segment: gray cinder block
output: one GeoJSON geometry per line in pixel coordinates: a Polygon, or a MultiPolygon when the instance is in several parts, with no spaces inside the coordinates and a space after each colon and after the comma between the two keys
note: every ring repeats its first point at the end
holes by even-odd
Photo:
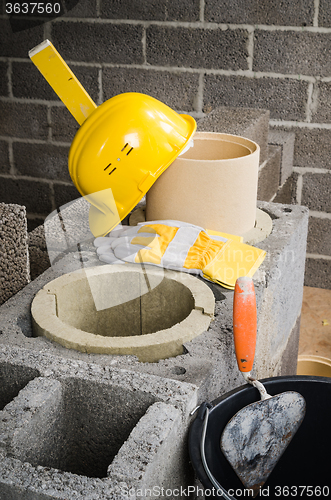
{"type": "Polygon", "coordinates": [[[24,183],[19,180],[6,177],[1,179],[0,188],[0,199],[5,203],[20,203],[25,206],[27,212],[43,215],[52,212],[51,194],[50,187],[48,183],[37,180],[25,180],[24,183]]]}
{"type": "Polygon", "coordinates": [[[27,227],[25,207],[17,205],[7,205],[4,203],[0,203],[0,247],[1,251],[0,272],[0,303],[3,303],[29,283],[30,279],[28,246],[27,227]]]}
{"type": "Polygon", "coordinates": [[[313,122],[322,123],[330,123],[331,103],[331,90],[329,82],[316,82],[314,85],[313,101],[312,120],[313,122]]]}
{"type": "Polygon", "coordinates": [[[225,0],[205,0],[205,20],[210,22],[231,23],[240,24],[244,23],[256,25],[258,24],[294,26],[312,26],[314,13],[314,0],[300,1],[294,1],[290,3],[275,2],[272,0],[265,1],[261,3],[254,0],[248,0],[230,3],[225,0]]]}
{"type": "Polygon", "coordinates": [[[47,110],[47,105],[24,103],[25,111],[26,112],[22,113],[22,105],[18,103],[0,101],[0,108],[1,115],[0,126],[0,135],[5,136],[12,136],[20,138],[37,139],[47,140],[48,133],[47,110]]]}
{"type": "Polygon", "coordinates": [[[167,66],[222,69],[248,69],[247,54],[247,48],[248,32],[242,29],[232,30],[226,30],[218,29],[212,30],[197,28],[158,26],[149,26],[146,31],[146,56],[148,64],[167,66]]]}
{"type": "Polygon", "coordinates": [[[79,124],[77,122],[68,110],[63,106],[52,106],[51,109],[52,136],[53,141],[65,142],[69,145],[72,141],[75,135],[79,128],[79,124]]]}
{"type": "MultiPolygon", "coordinates": [[[[32,99],[43,99],[58,102],[59,98],[45,79],[31,61],[25,62],[12,62],[12,77],[11,75],[13,95],[16,97],[32,99]]],[[[71,67],[72,70],[80,82],[94,100],[98,99],[99,92],[98,85],[98,68],[82,67],[76,65],[71,67]]],[[[70,115],[69,111],[66,112],[70,115]]]]}
{"type": "Polygon", "coordinates": [[[75,54],[75,60],[88,62],[99,63],[143,64],[142,35],[142,26],[126,24],[112,24],[71,22],[62,22],[54,23],[52,27],[52,40],[57,49],[65,60],[72,60],[72,54],[75,54]],[[84,43],[80,42],[84,39],[84,43]]]}
{"type": "Polygon", "coordinates": [[[29,247],[30,267],[31,279],[33,280],[45,271],[50,265],[45,236],[44,225],[42,224],[29,233],[29,247]]]}
{"type": "Polygon", "coordinates": [[[264,201],[270,201],[274,196],[277,192],[280,182],[281,153],[281,147],[277,146],[268,146],[268,157],[264,165],[261,166],[259,173],[258,186],[257,199],[264,201]]]}
{"type": "Polygon", "coordinates": [[[330,39],[328,33],[321,33],[290,31],[275,31],[255,30],[253,71],[267,71],[281,73],[328,76],[331,70],[331,57],[329,49],[330,39]]]}
{"type": "Polygon", "coordinates": [[[9,150],[9,146],[8,143],[4,141],[0,141],[0,172],[3,173],[8,174],[10,171],[9,150]]]}
{"type": "MultiPolygon", "coordinates": [[[[135,498],[134,492],[144,491],[155,486],[166,488],[187,487],[193,477],[188,466],[186,435],[189,413],[196,405],[196,386],[116,369],[102,368],[92,364],[73,362],[42,355],[37,363],[40,374],[28,383],[0,412],[0,498],[10,498],[35,500],[76,498],[80,500],[102,500],[127,498],[128,491],[132,492],[129,498],[135,498]]],[[[12,365],[20,363],[23,357],[26,365],[36,365],[36,358],[25,351],[0,353],[0,367],[6,355],[12,365]]]]}
{"type": "Polygon", "coordinates": [[[321,173],[307,173],[303,176],[302,199],[302,204],[306,206],[310,209],[316,211],[328,212],[329,214],[331,211],[331,203],[330,199],[331,185],[331,177],[330,173],[321,174],[321,173]]]}
{"type": "Polygon", "coordinates": [[[112,2],[102,2],[101,7],[101,18],[120,19],[151,20],[168,21],[198,21],[200,12],[200,4],[199,0],[181,0],[181,2],[172,2],[170,3],[166,0],[161,0],[157,1],[153,0],[148,2],[137,2],[134,0],[126,0],[128,1],[118,3],[112,2]]]}
{"type": "MultiPolygon", "coordinates": [[[[29,61],[28,54],[28,50],[37,45],[43,40],[43,33],[44,35],[43,25],[36,26],[31,29],[26,29],[19,32],[13,32],[9,22],[7,14],[4,18],[0,19],[0,32],[2,33],[1,46],[1,57],[14,57],[23,58],[29,61]]],[[[2,5],[5,9],[5,4],[2,5]]]]}
{"type": "Polygon", "coordinates": [[[294,146],[295,140],[295,133],[275,129],[271,129],[269,132],[269,139],[268,141],[270,145],[279,146],[281,147],[281,154],[280,177],[280,185],[281,187],[284,183],[292,173],[293,169],[294,146]]]}
{"type": "Polygon", "coordinates": [[[309,221],[309,225],[307,245],[307,249],[308,253],[313,254],[319,254],[327,256],[331,256],[331,220],[326,218],[319,218],[310,216],[309,221]]]}
{"type": "Polygon", "coordinates": [[[70,182],[71,180],[68,170],[68,155],[69,147],[65,146],[46,143],[42,144],[33,144],[21,142],[18,142],[13,144],[14,158],[21,158],[21,161],[16,163],[16,169],[19,175],[28,176],[46,179],[70,182]]]}
{"type": "MultiPolygon", "coordinates": [[[[185,345],[185,354],[152,363],[141,363],[133,356],[94,355],[67,349],[42,337],[32,337],[30,309],[33,297],[45,285],[57,277],[81,268],[81,263],[77,258],[77,250],[68,254],[1,306],[0,367],[5,363],[4,376],[20,380],[15,389],[9,381],[5,383],[7,396],[0,417],[0,425],[3,430],[0,454],[0,498],[20,500],[46,500],[76,498],[80,500],[122,500],[129,490],[136,499],[144,489],[153,486],[172,488],[195,484],[188,459],[186,435],[190,420],[190,412],[199,402],[211,400],[244,383],[235,360],[232,331],[233,292],[210,284],[216,300],[214,319],[209,329],[185,345]],[[18,373],[17,366],[24,366],[23,373],[18,373]]],[[[257,378],[295,374],[296,370],[306,248],[308,210],[302,207],[259,202],[258,207],[270,214],[273,224],[271,235],[257,245],[268,253],[254,278],[258,313],[257,347],[253,373],[257,378]]],[[[83,267],[101,266],[92,244],[86,241],[84,245],[87,257],[83,267]]],[[[78,219],[83,217],[76,205],[78,219]]]]}
{"type": "Polygon", "coordinates": [[[318,288],[331,289],[331,260],[320,258],[306,258],[305,277],[305,285],[308,286],[318,288]]]}
{"type": "Polygon", "coordinates": [[[3,96],[8,96],[8,80],[7,75],[8,67],[8,63],[4,62],[1,62],[0,65],[0,95],[3,96]]]}
{"type": "Polygon", "coordinates": [[[182,111],[192,111],[195,107],[195,101],[198,89],[199,81],[199,75],[187,72],[181,73],[162,71],[123,68],[103,68],[103,86],[104,100],[108,99],[123,92],[141,92],[152,96],[158,99],[174,109],[182,111]]]}
{"type": "Polygon", "coordinates": [[[308,82],[291,79],[278,79],[265,77],[261,78],[251,78],[243,76],[237,76],[215,75],[210,74],[204,77],[205,84],[204,89],[204,110],[218,106],[245,107],[266,109],[270,110],[270,117],[275,119],[286,120],[296,120],[301,121],[305,120],[308,82]]]}
{"type": "Polygon", "coordinates": [[[318,25],[321,26],[326,27],[330,27],[331,25],[331,17],[330,6],[328,0],[320,0],[319,5],[319,14],[318,25]]]}
{"type": "Polygon", "coordinates": [[[323,168],[330,169],[331,141],[331,130],[325,129],[296,128],[295,131],[296,136],[294,154],[294,165],[297,166],[302,167],[323,168]]]}
{"type": "Polygon", "coordinates": [[[268,140],[269,120],[270,114],[268,110],[244,108],[237,108],[221,106],[213,110],[204,117],[197,121],[197,131],[206,131],[239,135],[247,138],[259,144],[260,148],[260,164],[267,159],[268,151],[268,140]]]}

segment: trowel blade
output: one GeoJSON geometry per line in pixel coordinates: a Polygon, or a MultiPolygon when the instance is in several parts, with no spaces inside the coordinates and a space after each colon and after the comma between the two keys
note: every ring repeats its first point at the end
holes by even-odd
{"type": "Polygon", "coordinates": [[[253,496],[255,497],[268,478],[296,432],[303,421],[306,405],[304,398],[297,392],[289,391],[277,395],[265,400],[250,404],[235,414],[225,427],[221,437],[221,450],[246,488],[253,490],[253,496]]]}

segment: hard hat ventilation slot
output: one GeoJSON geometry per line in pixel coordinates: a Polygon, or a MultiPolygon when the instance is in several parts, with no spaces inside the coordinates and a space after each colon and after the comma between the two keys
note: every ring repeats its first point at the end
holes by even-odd
{"type": "Polygon", "coordinates": [[[128,155],[129,155],[134,148],[132,146],[131,149],[125,154],[128,155]]]}
{"type": "Polygon", "coordinates": [[[110,171],[108,175],[111,175],[116,169],[116,168],[117,167],[113,168],[111,172],[110,171]]]}
{"type": "Polygon", "coordinates": [[[125,151],[124,150],[128,145],[128,144],[127,142],[121,150],[121,151],[125,151]]]}
{"type": "Polygon", "coordinates": [[[104,171],[108,169],[111,165],[111,163],[105,167],[104,170],[104,171]]]}

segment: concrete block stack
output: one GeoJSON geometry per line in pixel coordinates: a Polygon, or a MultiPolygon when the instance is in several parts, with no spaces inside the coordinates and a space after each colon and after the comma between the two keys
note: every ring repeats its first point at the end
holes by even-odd
{"type": "MultiPolygon", "coordinates": [[[[99,500],[128,498],[128,491],[136,492],[155,487],[172,490],[193,486],[194,479],[187,452],[187,430],[191,421],[190,411],[203,401],[210,401],[244,383],[237,367],[234,352],[232,329],[233,292],[210,284],[215,296],[215,317],[209,328],[193,340],[185,343],[184,353],[156,362],[141,362],[133,355],[126,356],[95,354],[68,349],[43,337],[34,337],[31,321],[31,303],[37,291],[58,277],[82,268],[76,251],[70,252],[0,307],[0,374],[2,382],[0,393],[0,498],[20,500],[58,499],[99,500]]],[[[302,207],[259,202],[259,208],[269,213],[273,222],[272,233],[258,245],[267,251],[267,256],[255,277],[258,316],[257,351],[253,374],[259,378],[294,374],[296,369],[305,259],[308,211],[302,207]]],[[[83,267],[101,266],[91,242],[83,267]]]]}

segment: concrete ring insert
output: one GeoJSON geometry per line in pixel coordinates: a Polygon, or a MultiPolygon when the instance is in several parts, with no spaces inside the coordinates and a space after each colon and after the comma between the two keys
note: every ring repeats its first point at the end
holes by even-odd
{"type": "Polygon", "coordinates": [[[166,270],[150,266],[131,265],[109,265],[87,268],[64,275],[48,283],[36,294],[31,307],[33,329],[35,336],[43,336],[66,347],[89,353],[135,355],[142,362],[152,362],[183,354],[183,344],[207,330],[214,314],[215,299],[209,287],[201,281],[189,274],[166,270]]]}

